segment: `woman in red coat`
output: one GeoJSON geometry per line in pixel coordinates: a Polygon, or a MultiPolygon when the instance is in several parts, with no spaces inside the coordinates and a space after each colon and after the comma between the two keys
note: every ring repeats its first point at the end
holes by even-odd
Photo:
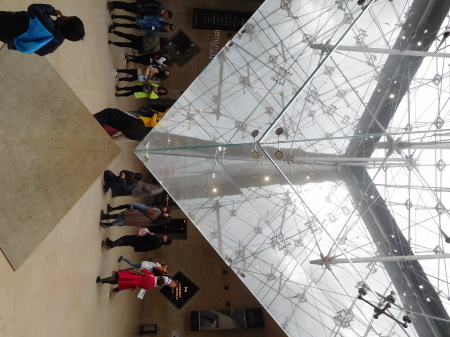
{"type": "Polygon", "coordinates": [[[103,279],[98,276],[95,283],[117,284],[119,286],[111,290],[113,295],[121,290],[130,289],[132,290],[138,287],[145,290],[152,289],[155,287],[167,285],[171,287],[175,287],[178,285],[178,281],[172,279],[166,276],[155,276],[153,273],[146,269],[138,270],[140,269],[134,269],[130,270],[120,270],[113,273],[114,275],[103,279]]]}

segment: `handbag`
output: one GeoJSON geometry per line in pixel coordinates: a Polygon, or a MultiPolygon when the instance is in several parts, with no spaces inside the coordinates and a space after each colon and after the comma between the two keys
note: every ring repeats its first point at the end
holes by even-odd
{"type": "Polygon", "coordinates": [[[137,234],[135,235],[142,237],[148,234],[149,234],[149,230],[146,228],[141,228],[137,230],[137,234]]]}
{"type": "Polygon", "coordinates": [[[152,86],[149,84],[147,83],[143,85],[143,90],[141,90],[145,93],[148,93],[152,91],[152,86]]]}

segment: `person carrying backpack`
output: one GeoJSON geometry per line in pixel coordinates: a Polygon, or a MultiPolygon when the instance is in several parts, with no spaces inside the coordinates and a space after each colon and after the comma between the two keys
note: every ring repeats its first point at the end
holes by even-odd
{"type": "Polygon", "coordinates": [[[45,4],[33,4],[29,6],[27,11],[12,12],[0,11],[0,40],[8,45],[8,49],[18,50],[23,53],[35,53],[42,56],[52,53],[67,39],[71,41],[78,41],[83,39],[85,35],[84,24],[78,17],[74,16],[68,17],[62,15],[61,11],[55,9],[53,6],[45,4]]]}

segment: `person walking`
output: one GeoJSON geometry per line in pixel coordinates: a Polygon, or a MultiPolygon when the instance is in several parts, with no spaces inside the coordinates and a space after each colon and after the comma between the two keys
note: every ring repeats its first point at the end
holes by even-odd
{"type": "Polygon", "coordinates": [[[117,214],[105,214],[102,209],[100,216],[100,226],[104,228],[108,228],[112,226],[132,226],[147,227],[162,226],[171,222],[170,212],[166,207],[164,212],[156,208],[150,207],[144,208],[138,207],[137,209],[133,207],[133,209],[127,209],[117,214]],[[104,220],[115,220],[110,223],[102,222],[104,220]]]}
{"type": "Polygon", "coordinates": [[[126,246],[133,247],[135,252],[146,252],[158,249],[165,245],[169,245],[172,243],[172,239],[170,236],[164,235],[160,237],[149,231],[145,229],[138,230],[143,234],[137,235],[127,235],[123,236],[116,240],[111,240],[107,238],[102,242],[102,246],[107,250],[112,248],[126,246]],[[141,232],[147,232],[144,234],[141,232]]]}
{"type": "Polygon", "coordinates": [[[124,270],[114,271],[112,276],[104,278],[97,276],[96,283],[107,284],[117,284],[118,287],[111,289],[111,298],[119,291],[128,289],[133,290],[136,288],[140,288],[146,290],[152,289],[156,287],[161,286],[167,285],[173,288],[178,285],[178,281],[166,276],[155,276],[153,273],[146,269],[134,269],[130,270],[124,270]]]}
{"type": "Polygon", "coordinates": [[[163,17],[165,19],[169,19],[173,16],[171,11],[166,11],[163,5],[159,2],[152,0],[138,0],[135,2],[114,1],[107,3],[107,8],[111,13],[115,9],[121,9],[135,14],[144,15],[154,15],[163,17]]]}

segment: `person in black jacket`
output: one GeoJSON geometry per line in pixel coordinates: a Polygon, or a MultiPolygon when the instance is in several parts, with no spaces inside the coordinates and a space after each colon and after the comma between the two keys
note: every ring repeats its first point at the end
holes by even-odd
{"type": "Polygon", "coordinates": [[[148,232],[145,236],[129,235],[123,236],[118,239],[114,241],[107,238],[102,242],[102,246],[107,250],[115,247],[122,246],[129,246],[133,247],[135,252],[145,252],[158,249],[165,245],[169,245],[172,243],[172,239],[170,236],[164,235],[160,237],[156,236],[153,232],[148,232]]]}
{"type": "Polygon", "coordinates": [[[160,16],[164,19],[169,19],[173,16],[171,11],[166,11],[163,5],[159,2],[152,0],[138,0],[135,2],[113,1],[108,3],[107,7],[110,12],[116,9],[121,9],[132,13],[142,15],[140,16],[149,15],[155,15],[160,16]]]}
{"type": "Polygon", "coordinates": [[[93,115],[96,120],[102,125],[108,125],[112,127],[117,130],[122,131],[125,136],[133,140],[137,140],[142,141],[145,137],[152,129],[152,127],[146,127],[143,121],[139,118],[133,117],[122,111],[118,109],[111,108],[107,108],[93,115]]]}
{"type": "Polygon", "coordinates": [[[139,181],[143,179],[143,175],[140,173],[136,173],[129,171],[123,169],[117,177],[111,170],[105,170],[104,173],[104,178],[103,182],[105,194],[109,189],[111,189],[113,197],[131,195],[133,190],[137,187],[139,181]]]}
{"type": "Polygon", "coordinates": [[[28,7],[27,12],[23,11],[15,12],[0,11],[0,41],[8,44],[8,48],[16,50],[25,53],[35,53],[42,56],[52,53],[67,39],[73,41],[78,41],[84,39],[85,33],[83,22],[78,17],[72,16],[71,17],[63,16],[61,12],[50,5],[42,4],[33,4],[28,7]],[[55,21],[52,16],[56,17],[55,21]]]}

